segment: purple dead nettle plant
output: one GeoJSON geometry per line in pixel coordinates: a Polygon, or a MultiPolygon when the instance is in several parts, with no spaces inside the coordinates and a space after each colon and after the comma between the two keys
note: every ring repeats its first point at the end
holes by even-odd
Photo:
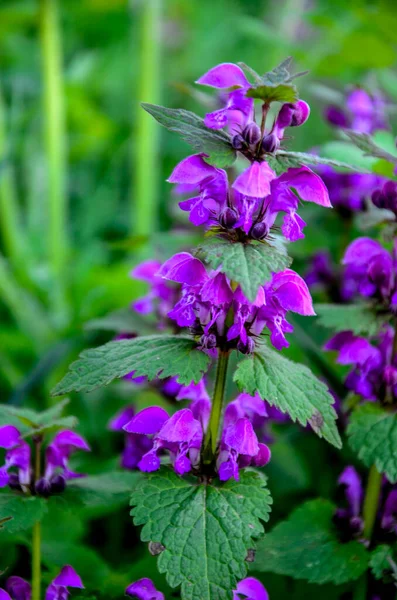
{"type": "MultiPolygon", "coordinates": [[[[181,586],[182,598],[209,600],[217,598],[250,598],[265,600],[268,596],[260,581],[246,577],[248,560],[253,560],[255,541],[263,535],[263,521],[267,521],[271,502],[263,470],[270,459],[268,419],[290,417],[339,448],[341,443],[335,421],[334,399],[325,386],[305,367],[287,360],[281,351],[289,346],[288,336],[294,329],[289,319],[290,312],[310,317],[315,314],[309,290],[304,280],[292,268],[285,244],[304,238],[305,221],[298,212],[302,201],[317,204],[319,209],[332,207],[324,181],[306,165],[322,162],[318,156],[289,152],[284,145],[294,128],[303,126],[310,114],[309,105],[298,97],[288,59],[262,77],[248,67],[227,63],[214,67],[196,82],[217,90],[225,105],[202,118],[187,111],[144,104],[144,108],[165,127],[180,134],[196,151],[177,165],[168,179],[184,197],[179,204],[194,226],[203,228],[203,242],[193,251],[182,250],[164,262],[148,261],[134,268],[133,275],[149,283],[149,294],[133,303],[132,309],[143,317],[154,316],[154,335],[124,335],[97,349],[85,351],[53,392],[57,394],[89,390],[126,375],[136,386],[151,381],[169,402],[169,409],[153,405],[136,412],[133,406],[126,407],[108,424],[112,430],[125,432],[126,443],[122,461],[124,467],[145,472],[131,495],[135,525],[143,525],[142,539],[157,549],[159,567],[172,587],[181,586]],[[234,364],[233,382],[227,377],[234,364]],[[183,408],[175,411],[178,401],[184,401],[183,408]],[[224,407],[226,392],[232,400],[224,407]],[[279,109],[270,111],[271,104],[276,103],[279,109]],[[237,158],[236,170],[230,168],[237,158]],[[262,103],[259,112],[255,101],[262,103]]],[[[127,595],[139,598],[163,598],[147,578],[128,586],[127,595]]]]}

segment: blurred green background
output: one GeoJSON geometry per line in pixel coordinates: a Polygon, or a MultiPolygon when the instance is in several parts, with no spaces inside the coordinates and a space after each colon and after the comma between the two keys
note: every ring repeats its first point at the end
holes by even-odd
{"type": "MultiPolygon", "coordinates": [[[[0,380],[1,402],[45,408],[51,404],[49,391],[81,348],[108,340],[111,335],[86,329],[85,322],[128,304],[143,291],[142,285],[129,279],[128,273],[139,260],[151,256],[163,259],[178,249],[193,246],[200,232],[192,230],[178,209],[166,179],[177,162],[191,151],[174,135],[163,130],[138,106],[142,101],[187,108],[204,115],[207,98],[192,82],[218,62],[245,62],[262,74],[291,54],[296,71],[311,70],[298,84],[301,96],[312,105],[311,118],[289,142],[289,149],[307,151],[337,137],[322,117],[325,105],[351,85],[360,84],[371,90],[381,90],[393,104],[397,98],[396,51],[397,15],[394,2],[375,2],[331,0],[50,0],[2,0],[0,7],[0,380]]],[[[87,547],[80,560],[88,584],[113,596],[134,576],[154,575],[154,560],[144,556],[130,525],[128,545],[121,530],[129,518],[120,514],[112,517],[113,528],[106,520],[70,527],[71,540],[84,539],[87,547]]],[[[331,490],[338,465],[317,479],[322,465],[336,462],[332,451],[309,435],[309,443],[295,427],[280,436],[270,471],[279,514],[285,514],[297,500],[331,490]],[[317,463],[304,458],[308,451],[317,463]]],[[[71,411],[80,417],[81,429],[96,451],[88,470],[94,471],[117,463],[114,438],[104,431],[109,417],[132,396],[126,384],[117,384],[108,390],[72,399],[71,411]]],[[[306,208],[306,239],[294,244],[295,268],[304,273],[307,258],[320,248],[329,248],[337,260],[346,242],[337,216],[306,208]]],[[[305,325],[306,333],[298,330],[289,354],[310,364],[325,334],[305,325]]],[[[286,585],[285,594],[293,589],[296,600],[319,592],[315,586],[281,583],[269,577],[269,586],[286,585]]],[[[151,401],[150,397],[139,398],[141,405],[151,401]]]]}

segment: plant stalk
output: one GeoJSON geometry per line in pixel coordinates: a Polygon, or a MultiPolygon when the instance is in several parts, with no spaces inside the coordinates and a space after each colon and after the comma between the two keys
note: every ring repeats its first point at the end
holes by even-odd
{"type": "Polygon", "coordinates": [[[370,469],[369,473],[363,508],[364,527],[363,534],[364,538],[370,542],[371,540],[377,513],[382,481],[382,474],[378,472],[378,471],[374,464],[370,469]]]}
{"type": "MultiPolygon", "coordinates": [[[[160,129],[154,119],[139,106],[138,113],[133,115],[136,123],[136,134],[133,139],[134,146],[133,151],[132,172],[134,176],[134,180],[131,190],[131,227],[135,235],[148,236],[156,229],[158,184],[159,178],[158,143],[160,129]]],[[[139,24],[140,39],[139,44],[139,77],[137,94],[139,102],[158,104],[160,100],[161,60],[161,34],[160,30],[162,9],[162,0],[144,0],[139,8],[140,13],[139,24]]]]}
{"type": "MultiPolygon", "coordinates": [[[[33,526],[32,535],[32,600],[41,600],[41,522],[37,521],[33,526]]],[[[39,436],[35,441],[35,451],[34,474],[34,483],[39,480],[41,473],[41,448],[42,440],[39,436]]]]}
{"type": "Polygon", "coordinates": [[[48,177],[48,208],[49,212],[48,243],[49,260],[54,281],[54,295],[53,300],[55,307],[61,311],[65,311],[65,269],[68,251],[67,228],[66,160],[66,146],[65,115],[63,94],[61,33],[59,22],[59,7],[58,0],[40,0],[39,7],[39,15],[42,63],[44,123],[44,132],[48,177]]]}
{"type": "Polygon", "coordinates": [[[204,441],[204,464],[210,464],[215,456],[222,412],[227,373],[229,358],[229,351],[219,349],[219,353],[214,391],[210,419],[204,441]]]}

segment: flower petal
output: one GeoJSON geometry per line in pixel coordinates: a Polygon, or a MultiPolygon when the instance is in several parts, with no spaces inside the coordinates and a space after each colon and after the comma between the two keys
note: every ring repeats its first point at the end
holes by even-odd
{"type": "Polygon", "coordinates": [[[199,84],[217,88],[219,89],[223,89],[235,86],[246,88],[250,87],[250,84],[243,71],[240,67],[232,63],[221,63],[211,69],[197,80],[196,83],[199,84]]]}
{"type": "Polygon", "coordinates": [[[168,413],[162,408],[158,406],[151,406],[142,410],[135,415],[132,420],[123,427],[124,430],[130,433],[148,435],[157,433],[161,428],[165,421],[169,419],[168,413]]]}

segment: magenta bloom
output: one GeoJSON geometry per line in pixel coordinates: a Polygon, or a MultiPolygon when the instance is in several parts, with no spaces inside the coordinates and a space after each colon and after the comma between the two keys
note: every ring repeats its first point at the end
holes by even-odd
{"type": "Polygon", "coordinates": [[[161,592],[157,591],[153,583],[149,578],[143,578],[131,584],[125,589],[125,595],[126,595],[132,598],[136,598],[139,600],[165,600],[164,596],[161,592]]]}
{"type": "Polygon", "coordinates": [[[344,488],[346,500],[346,506],[343,508],[338,508],[335,513],[333,519],[344,541],[361,536],[363,529],[363,521],[361,514],[363,495],[363,489],[361,479],[354,467],[348,466],[343,471],[338,480],[338,484],[344,488]]]}
{"type": "Polygon", "coordinates": [[[22,486],[29,486],[31,479],[31,452],[29,444],[20,437],[20,433],[18,429],[11,425],[5,425],[0,428],[0,448],[6,449],[5,462],[4,466],[0,468],[0,488],[5,487],[10,484],[22,486]],[[10,471],[12,469],[16,469],[17,473],[15,482],[10,471]]]}
{"type": "Polygon", "coordinates": [[[248,577],[238,583],[236,590],[233,590],[233,600],[269,600],[269,596],[266,590],[261,582],[256,579],[252,577],[248,577]]]}
{"type": "Polygon", "coordinates": [[[133,302],[132,306],[133,310],[143,315],[155,312],[159,320],[159,326],[162,327],[167,314],[175,299],[176,290],[156,275],[161,265],[160,261],[153,260],[147,260],[135,267],[130,274],[132,278],[144,281],[149,284],[149,291],[147,295],[133,302]]]}
{"type": "MultiPolygon", "coordinates": [[[[61,570],[57,577],[50,584],[46,591],[45,600],[64,600],[68,598],[70,594],[68,588],[84,589],[84,586],[78,574],[70,565],[66,565],[61,570]]],[[[8,591],[0,590],[0,600],[31,600],[31,586],[29,582],[17,576],[13,576],[8,578],[6,585],[8,591]]]]}

